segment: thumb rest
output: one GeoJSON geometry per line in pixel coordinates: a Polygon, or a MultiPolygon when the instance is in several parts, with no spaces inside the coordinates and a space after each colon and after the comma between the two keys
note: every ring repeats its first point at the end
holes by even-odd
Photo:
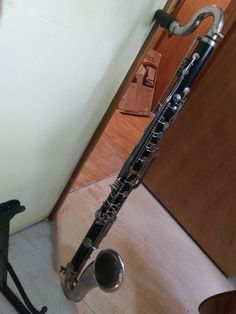
{"type": "Polygon", "coordinates": [[[209,16],[213,16],[213,23],[207,34],[199,37],[192,50],[184,60],[177,72],[174,80],[167,94],[161,102],[158,110],[150,124],[146,129],[143,136],[123,166],[111,188],[111,192],[96,213],[95,218],[86,235],[73,257],[66,267],[62,269],[63,275],[62,287],[66,297],[72,301],[77,302],[82,300],[88,291],[96,287],[100,287],[103,291],[112,292],[118,289],[122,283],[124,278],[124,264],[120,256],[114,251],[110,249],[106,250],[100,252],[95,260],[82,272],[85,265],[93,251],[98,248],[103,238],[108,232],[115,221],[119,211],[132,190],[138,187],[142,180],[153,159],[157,154],[159,143],[166,131],[176,118],[186,100],[188,95],[195,80],[214,50],[218,38],[222,37],[221,32],[224,22],[223,12],[213,5],[203,8],[197,12],[186,26],[182,26],[178,21],[162,10],[158,10],[155,14],[155,19],[169,34],[183,36],[190,34],[197,28],[201,21],[209,16]]]}

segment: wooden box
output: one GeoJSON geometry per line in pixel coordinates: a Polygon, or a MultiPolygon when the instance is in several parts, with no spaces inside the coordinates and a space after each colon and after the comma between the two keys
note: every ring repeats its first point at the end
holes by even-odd
{"type": "Polygon", "coordinates": [[[118,108],[120,112],[138,115],[143,115],[147,116],[150,114],[154,92],[156,84],[156,79],[158,67],[160,60],[161,56],[158,52],[154,50],[150,50],[145,58],[142,63],[134,78],[130,84],[119,105],[118,108]]]}

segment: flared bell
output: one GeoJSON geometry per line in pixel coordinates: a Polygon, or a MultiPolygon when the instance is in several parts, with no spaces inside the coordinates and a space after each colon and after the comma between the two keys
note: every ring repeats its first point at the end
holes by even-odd
{"type": "Polygon", "coordinates": [[[75,284],[70,283],[71,275],[69,275],[73,273],[72,265],[67,265],[67,268],[63,285],[63,289],[65,294],[68,299],[72,301],[77,302],[81,301],[90,290],[97,287],[106,292],[112,292],[118,289],[122,283],[124,279],[124,275],[125,269],[123,261],[119,254],[115,251],[111,249],[107,249],[100,252],[92,263],[88,265],[75,284]]]}

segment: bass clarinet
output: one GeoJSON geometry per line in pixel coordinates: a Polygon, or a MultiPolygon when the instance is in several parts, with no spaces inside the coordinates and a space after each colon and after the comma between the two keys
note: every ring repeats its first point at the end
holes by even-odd
{"type": "Polygon", "coordinates": [[[214,50],[218,38],[223,37],[221,33],[224,22],[224,16],[222,10],[215,6],[211,5],[201,9],[194,15],[189,23],[183,26],[174,18],[162,10],[157,10],[155,14],[155,18],[160,25],[168,34],[173,35],[184,36],[191,33],[196,29],[203,19],[209,16],[213,17],[213,22],[206,35],[197,38],[190,52],[184,59],[176,74],[171,86],[162,100],[154,117],[149,125],[144,132],[143,136],[123,166],[111,188],[111,191],[107,198],[96,212],[95,219],[70,262],[62,269],[63,277],[62,286],[67,299],[77,302],[81,301],[89,290],[98,286],[104,291],[111,292],[119,288],[124,278],[124,265],[120,256],[112,249],[101,251],[93,262],[82,272],[85,265],[93,251],[98,248],[101,241],[108,232],[115,221],[118,213],[131,191],[138,187],[141,182],[144,175],[158,151],[159,143],[166,131],[176,118],[186,100],[192,85],[214,50]]]}

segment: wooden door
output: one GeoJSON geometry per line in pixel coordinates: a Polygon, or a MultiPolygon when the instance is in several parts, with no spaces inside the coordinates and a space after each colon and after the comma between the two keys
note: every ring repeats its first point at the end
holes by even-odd
{"type": "Polygon", "coordinates": [[[167,133],[161,144],[159,158],[154,161],[145,178],[145,184],[215,262],[227,275],[236,275],[236,269],[236,143],[236,44],[236,4],[233,0],[226,11],[227,21],[225,30],[226,34],[208,67],[175,123],[167,133]]]}

